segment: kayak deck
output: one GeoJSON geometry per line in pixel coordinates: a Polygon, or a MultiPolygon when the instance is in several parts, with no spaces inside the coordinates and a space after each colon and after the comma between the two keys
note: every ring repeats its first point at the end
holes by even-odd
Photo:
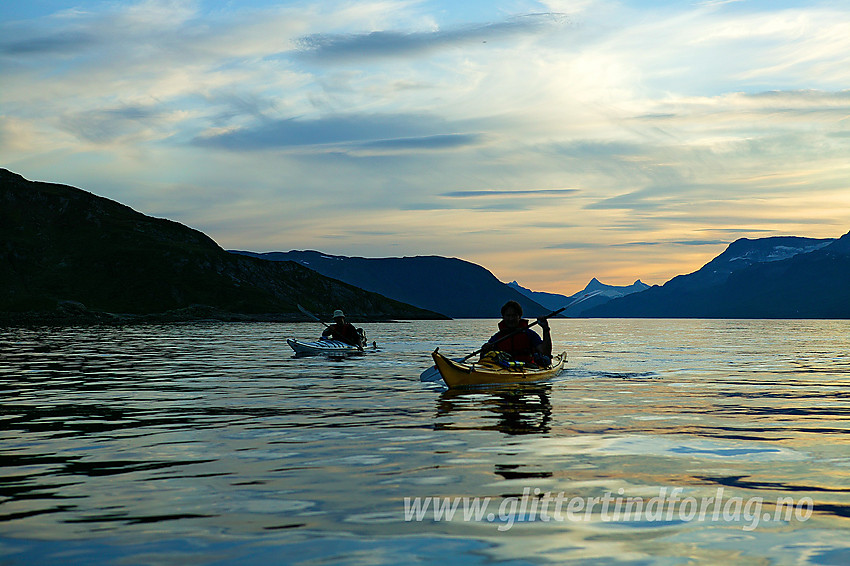
{"type": "Polygon", "coordinates": [[[343,355],[362,352],[363,350],[341,341],[331,340],[303,341],[291,338],[287,338],[287,343],[294,351],[298,355],[343,355]]]}
{"type": "Polygon", "coordinates": [[[486,363],[463,363],[452,360],[444,356],[435,350],[432,355],[437,369],[448,387],[468,387],[481,385],[531,383],[547,380],[561,372],[566,361],[566,353],[562,353],[552,358],[552,365],[547,368],[534,368],[528,367],[508,369],[486,363]]]}

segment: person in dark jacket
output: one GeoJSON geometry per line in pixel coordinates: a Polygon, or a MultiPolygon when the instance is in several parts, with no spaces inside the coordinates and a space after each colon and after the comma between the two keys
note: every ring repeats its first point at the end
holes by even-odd
{"type": "Polygon", "coordinates": [[[329,326],[323,331],[322,338],[326,339],[328,338],[344,342],[350,345],[360,348],[363,346],[360,335],[355,327],[351,324],[345,321],[345,316],[342,310],[335,310],[333,316],[335,324],[329,326]]]}
{"type": "Polygon", "coordinates": [[[538,322],[543,331],[543,339],[535,331],[529,328],[529,321],[522,318],[522,308],[520,304],[512,300],[504,304],[501,309],[502,319],[499,323],[499,332],[492,336],[487,343],[482,346],[482,354],[495,350],[507,352],[516,361],[536,364],[542,366],[547,366],[551,363],[552,345],[549,323],[547,319],[539,319],[538,322]]]}

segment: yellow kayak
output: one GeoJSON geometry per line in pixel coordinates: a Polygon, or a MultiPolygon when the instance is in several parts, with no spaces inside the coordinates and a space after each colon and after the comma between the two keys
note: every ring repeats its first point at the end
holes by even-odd
{"type": "Polygon", "coordinates": [[[533,383],[549,379],[561,372],[566,361],[566,353],[562,353],[552,358],[552,365],[547,368],[513,368],[509,369],[493,364],[477,362],[469,363],[460,363],[447,358],[435,350],[432,354],[436,367],[447,386],[451,388],[495,384],[533,383]]]}

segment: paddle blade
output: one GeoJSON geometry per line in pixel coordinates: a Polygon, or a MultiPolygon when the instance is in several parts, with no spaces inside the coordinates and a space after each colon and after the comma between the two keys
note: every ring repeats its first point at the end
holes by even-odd
{"type": "Polygon", "coordinates": [[[301,305],[297,303],[297,307],[303,314],[316,321],[319,322],[328,328],[328,324],[323,321],[320,319],[315,315],[306,309],[301,305]]]}
{"type": "Polygon", "coordinates": [[[314,320],[322,322],[320,320],[320,319],[306,309],[301,305],[297,303],[297,308],[305,315],[314,320]]]}
{"type": "Polygon", "coordinates": [[[420,381],[425,382],[434,382],[441,381],[442,377],[435,365],[421,373],[420,377],[420,381]]]}

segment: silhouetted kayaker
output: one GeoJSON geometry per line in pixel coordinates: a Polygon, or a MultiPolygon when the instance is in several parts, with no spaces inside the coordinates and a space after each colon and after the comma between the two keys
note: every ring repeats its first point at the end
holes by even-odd
{"type": "Polygon", "coordinates": [[[338,340],[360,348],[363,346],[361,336],[357,329],[352,324],[345,322],[345,316],[342,310],[335,310],[333,316],[334,320],[334,324],[327,327],[322,334],[322,338],[330,338],[334,340],[338,340]]]}
{"type": "Polygon", "coordinates": [[[543,339],[535,331],[529,328],[529,321],[522,318],[522,308],[520,304],[512,300],[504,304],[501,309],[502,319],[499,323],[499,330],[481,349],[482,355],[495,350],[507,352],[516,361],[535,364],[546,367],[551,363],[552,344],[548,319],[539,319],[538,323],[543,330],[543,339]]]}

